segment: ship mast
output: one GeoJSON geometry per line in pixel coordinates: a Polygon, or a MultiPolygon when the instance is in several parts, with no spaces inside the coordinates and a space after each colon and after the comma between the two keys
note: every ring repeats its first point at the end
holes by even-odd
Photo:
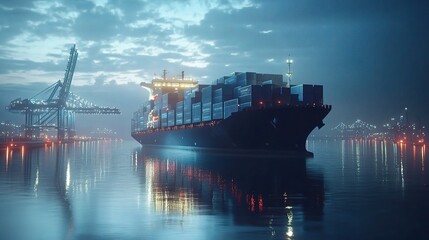
{"type": "Polygon", "coordinates": [[[291,71],[291,65],[293,62],[293,61],[290,57],[290,53],[289,56],[287,60],[286,61],[286,62],[288,66],[288,71],[286,75],[288,77],[287,82],[287,87],[290,87],[291,85],[291,80],[293,73],[291,71]]]}
{"type": "Polygon", "coordinates": [[[166,81],[166,77],[167,71],[165,70],[163,70],[163,80],[166,81]]]}

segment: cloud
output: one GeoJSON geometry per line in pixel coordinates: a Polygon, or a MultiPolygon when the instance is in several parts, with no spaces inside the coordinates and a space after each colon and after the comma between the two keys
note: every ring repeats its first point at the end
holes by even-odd
{"type": "Polygon", "coordinates": [[[197,61],[185,61],[181,62],[182,65],[191,67],[200,68],[206,68],[209,64],[209,63],[205,61],[201,61],[195,60],[197,61]]]}
{"type": "Polygon", "coordinates": [[[101,38],[103,41],[107,41],[111,39],[116,37],[121,34],[121,27],[123,27],[123,24],[120,20],[121,15],[111,9],[107,9],[99,7],[95,7],[89,11],[85,11],[79,14],[74,23],[72,28],[74,33],[82,40],[86,40],[99,41],[101,38]]]}
{"type": "Polygon", "coordinates": [[[51,61],[57,63],[65,57],[58,54],[59,53],[64,52],[64,49],[67,49],[65,43],[72,43],[76,41],[76,39],[58,36],[50,36],[44,39],[34,35],[29,32],[24,32],[11,39],[9,44],[0,48],[3,52],[2,57],[13,60],[27,60],[35,62],[49,62],[51,61]]]}
{"type": "Polygon", "coordinates": [[[170,63],[178,63],[182,62],[182,59],[180,58],[165,58],[164,60],[170,63]]]}
{"type": "MultiPolygon", "coordinates": [[[[41,81],[50,84],[62,78],[67,61],[69,48],[76,42],[79,53],[79,57],[73,82],[74,86],[136,83],[150,80],[153,75],[165,69],[172,73],[179,73],[183,70],[205,83],[234,71],[248,71],[284,73],[286,66],[284,61],[290,53],[295,62],[293,67],[295,83],[311,82],[325,85],[327,90],[334,89],[333,94],[327,94],[340,110],[347,108],[340,99],[352,92],[372,92],[372,102],[387,104],[398,96],[407,101],[423,102],[427,100],[424,94],[411,94],[413,88],[422,89],[428,84],[422,79],[427,79],[429,34],[426,26],[428,5],[425,1],[404,2],[400,1],[357,1],[347,0],[313,1],[309,0],[291,1],[225,0],[203,1],[192,0],[162,1],[132,0],[95,0],[51,1],[5,0],[0,2],[0,84],[15,82],[28,84],[41,81]],[[389,98],[377,100],[380,90],[389,98]],[[400,84],[404,79],[412,79],[406,84],[400,84]],[[400,59],[408,59],[405,63],[400,59]]],[[[360,98],[354,97],[350,104],[357,104],[360,98]]]]}
{"type": "Polygon", "coordinates": [[[5,8],[22,8],[29,7],[33,6],[33,2],[32,1],[24,0],[2,0],[2,1],[0,5],[1,6],[5,8]]]}
{"type": "Polygon", "coordinates": [[[187,1],[170,1],[161,3],[155,2],[148,4],[145,10],[149,12],[154,12],[160,18],[165,20],[169,23],[176,27],[182,27],[186,26],[199,25],[201,22],[210,11],[216,10],[220,10],[224,12],[230,12],[235,10],[239,10],[255,6],[251,1],[236,1],[232,0],[228,1],[208,1],[191,0],[187,1]]]}
{"type": "MultiPolygon", "coordinates": [[[[212,1],[208,2],[191,0],[187,1],[150,2],[134,0],[130,1],[107,0],[56,1],[10,2],[6,1],[0,4],[0,11],[5,21],[0,26],[0,36],[7,35],[4,39],[4,44],[0,48],[1,57],[6,66],[14,66],[2,72],[7,75],[0,75],[0,80],[8,83],[9,79],[26,78],[21,72],[29,71],[27,76],[35,79],[28,82],[38,81],[40,73],[57,67],[61,69],[65,65],[67,50],[71,45],[76,42],[79,50],[79,56],[76,76],[82,76],[75,79],[73,84],[92,84],[99,75],[100,71],[122,80],[114,81],[120,83],[125,83],[130,70],[136,69],[140,61],[151,58],[158,58],[150,61],[154,68],[160,68],[156,63],[178,64],[183,67],[202,69],[206,68],[210,63],[211,52],[218,48],[215,40],[197,36],[190,36],[186,34],[186,27],[201,24],[209,12],[216,11],[231,13],[243,9],[258,6],[250,1],[212,1]],[[30,69],[38,63],[41,69],[30,69]],[[19,61],[26,65],[19,65],[19,61]],[[118,72],[124,73],[119,76],[118,72]]],[[[149,71],[153,71],[152,66],[145,64],[148,68],[142,70],[147,76],[149,71]]],[[[47,82],[53,81],[46,78],[47,82]]]]}

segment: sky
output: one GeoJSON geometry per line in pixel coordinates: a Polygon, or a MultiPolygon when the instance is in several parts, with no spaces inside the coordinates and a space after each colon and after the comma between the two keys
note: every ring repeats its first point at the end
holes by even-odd
{"type": "MultiPolygon", "coordinates": [[[[147,92],[137,85],[142,81],[149,81],[165,69],[170,76],[177,76],[183,70],[187,76],[205,83],[230,73],[244,71],[285,74],[287,70],[286,59],[294,59],[292,84],[323,84],[325,103],[333,105],[333,110],[325,120],[328,127],[341,122],[352,122],[358,118],[378,125],[402,113],[406,106],[410,116],[424,123],[429,123],[429,45],[429,2],[421,0],[408,1],[390,0],[243,0],[213,0],[207,1],[185,0],[176,1],[122,0],[72,0],[61,1],[1,0],[0,8],[0,104],[4,106],[17,97],[28,98],[62,78],[64,74],[70,47],[76,43],[79,54],[71,91],[99,105],[120,107],[123,114],[119,116],[86,116],[85,124],[77,123],[79,127],[91,129],[96,126],[113,128],[129,136],[131,114],[147,99],[147,92]]],[[[15,120],[18,116],[6,112],[2,106],[0,121],[15,120]]]]}

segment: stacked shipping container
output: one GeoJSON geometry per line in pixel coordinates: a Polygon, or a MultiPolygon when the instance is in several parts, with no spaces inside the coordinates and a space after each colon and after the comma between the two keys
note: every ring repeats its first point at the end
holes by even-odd
{"type": "Polygon", "coordinates": [[[147,105],[142,107],[133,115],[132,126],[133,131],[141,131],[150,128],[170,127],[188,124],[206,122],[228,118],[235,112],[250,109],[254,110],[273,107],[290,106],[323,105],[323,86],[319,85],[297,85],[290,88],[285,86],[282,75],[274,74],[263,74],[251,72],[240,73],[236,72],[230,76],[217,79],[213,81],[214,85],[200,85],[191,89],[187,89],[182,92],[173,92],[165,93],[154,99],[149,101],[147,105]],[[151,116],[153,121],[150,123],[151,116]]]}
{"type": "Polygon", "coordinates": [[[184,124],[183,120],[184,114],[184,102],[182,101],[178,102],[177,101],[176,108],[176,125],[178,125],[179,126],[184,124]]]}
{"type": "Polygon", "coordinates": [[[201,120],[204,121],[211,121],[212,119],[212,114],[213,94],[213,90],[217,85],[211,85],[202,89],[202,115],[201,120]]]}
{"type": "Polygon", "coordinates": [[[323,86],[319,85],[314,85],[303,84],[299,85],[293,86],[291,88],[291,93],[294,94],[298,95],[298,102],[299,102],[304,105],[310,105],[314,104],[319,105],[323,105],[323,86]]]}

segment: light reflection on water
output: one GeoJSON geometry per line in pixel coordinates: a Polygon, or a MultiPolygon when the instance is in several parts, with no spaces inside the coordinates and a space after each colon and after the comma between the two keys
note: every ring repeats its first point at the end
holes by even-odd
{"type": "Polygon", "coordinates": [[[395,145],[389,142],[363,141],[322,141],[308,141],[308,148],[315,153],[314,159],[282,159],[259,156],[235,156],[176,149],[163,149],[140,147],[133,142],[108,141],[71,143],[36,149],[5,149],[0,151],[0,239],[221,239],[384,239],[419,238],[429,224],[427,217],[429,210],[429,180],[427,147],[421,146],[395,145]]]}

